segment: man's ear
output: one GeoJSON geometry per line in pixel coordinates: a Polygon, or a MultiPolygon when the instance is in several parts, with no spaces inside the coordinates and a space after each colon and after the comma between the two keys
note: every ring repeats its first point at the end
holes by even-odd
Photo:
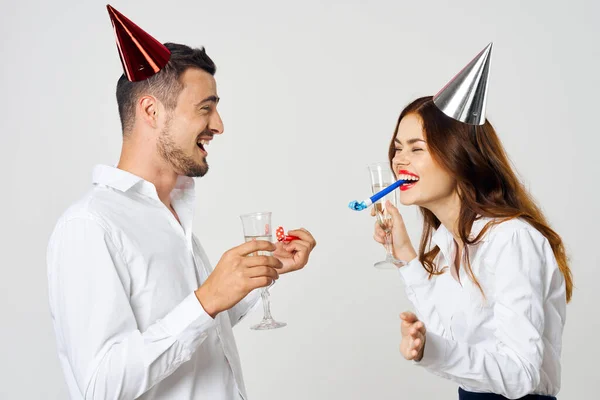
{"type": "Polygon", "coordinates": [[[140,97],[137,103],[137,112],[138,114],[144,122],[154,128],[158,127],[159,108],[159,104],[157,99],[154,96],[147,95],[140,97]]]}

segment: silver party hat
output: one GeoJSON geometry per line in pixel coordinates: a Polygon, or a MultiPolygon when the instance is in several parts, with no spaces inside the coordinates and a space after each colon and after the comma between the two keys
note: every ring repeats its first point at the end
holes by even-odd
{"type": "Polygon", "coordinates": [[[489,69],[492,46],[490,42],[483,50],[434,96],[433,101],[436,106],[445,114],[450,117],[461,122],[472,125],[484,125],[486,118],[485,114],[486,108],[487,92],[489,69]]]}

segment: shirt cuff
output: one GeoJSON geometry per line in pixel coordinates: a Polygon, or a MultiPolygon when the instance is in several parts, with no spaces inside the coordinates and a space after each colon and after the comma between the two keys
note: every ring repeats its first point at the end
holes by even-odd
{"type": "Polygon", "coordinates": [[[417,256],[407,264],[403,266],[398,268],[399,273],[402,278],[407,286],[429,283],[429,273],[425,270],[423,266],[417,256]]]}
{"type": "Polygon", "coordinates": [[[210,329],[216,326],[215,320],[206,312],[197,298],[194,292],[192,292],[168,314],[161,320],[161,325],[166,332],[174,337],[183,344],[192,346],[201,343],[207,336],[210,329]]]}
{"type": "Polygon", "coordinates": [[[253,311],[260,303],[261,305],[261,294],[262,288],[252,290],[249,294],[245,299],[247,303],[248,307],[246,312],[244,313],[247,314],[253,311]]]}
{"type": "Polygon", "coordinates": [[[245,318],[245,316],[254,311],[258,306],[261,302],[261,293],[264,288],[257,288],[250,292],[240,303],[229,311],[234,313],[232,314],[234,319],[236,320],[231,322],[235,325],[245,318]]]}
{"type": "Polygon", "coordinates": [[[425,344],[423,356],[421,360],[415,362],[415,364],[429,369],[436,370],[442,369],[446,359],[447,343],[446,339],[434,333],[428,331],[426,334],[425,344]]]}

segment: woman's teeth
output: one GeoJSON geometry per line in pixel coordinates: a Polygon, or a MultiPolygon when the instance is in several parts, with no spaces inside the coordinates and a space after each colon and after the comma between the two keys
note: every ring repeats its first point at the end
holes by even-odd
{"type": "Polygon", "coordinates": [[[405,174],[401,174],[400,176],[399,174],[399,179],[405,180],[408,181],[413,181],[415,182],[419,180],[419,178],[415,176],[405,174]]]}

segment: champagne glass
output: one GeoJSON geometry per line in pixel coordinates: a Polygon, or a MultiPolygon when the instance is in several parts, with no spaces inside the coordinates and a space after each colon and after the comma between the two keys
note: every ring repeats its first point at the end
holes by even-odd
{"type": "MultiPolygon", "coordinates": [[[[272,241],[271,218],[271,212],[258,212],[254,213],[246,214],[240,216],[242,221],[244,236],[246,242],[257,240],[272,241]]],[[[270,286],[261,289],[261,296],[263,304],[264,313],[262,321],[250,327],[254,330],[265,330],[281,328],[287,325],[286,323],[275,321],[271,315],[270,306],[269,289],[275,282],[274,280],[270,286]]],[[[272,252],[264,251],[257,251],[248,256],[265,255],[270,256],[272,252]]]]}
{"type": "MultiPolygon", "coordinates": [[[[386,201],[391,201],[389,202],[398,208],[398,190],[394,190],[373,204],[376,211],[377,222],[385,233],[385,243],[386,255],[385,259],[374,264],[374,267],[381,269],[396,269],[397,267],[405,264],[404,262],[395,258],[392,249],[392,236],[393,220],[391,215],[386,209],[385,205],[386,201]]],[[[389,163],[375,163],[368,166],[370,178],[372,194],[376,194],[396,181],[395,177],[390,167],[389,163]]]]}

